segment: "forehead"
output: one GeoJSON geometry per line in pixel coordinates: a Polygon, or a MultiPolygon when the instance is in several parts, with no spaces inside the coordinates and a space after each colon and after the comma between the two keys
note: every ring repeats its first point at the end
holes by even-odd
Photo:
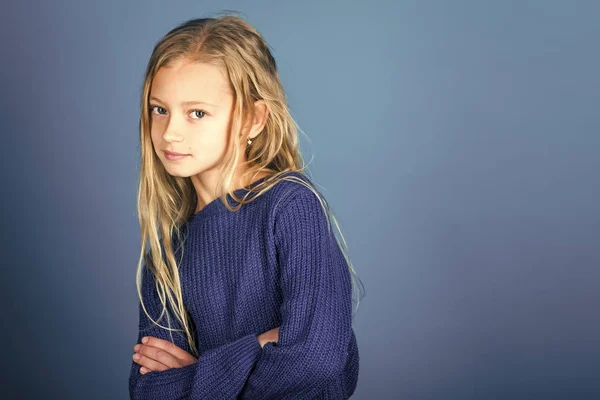
{"type": "Polygon", "coordinates": [[[224,102],[232,96],[228,80],[223,70],[215,65],[185,61],[177,61],[171,65],[159,68],[152,81],[151,96],[157,97],[166,102],[177,104],[181,101],[195,100],[200,101],[204,101],[215,104],[224,102]]]}

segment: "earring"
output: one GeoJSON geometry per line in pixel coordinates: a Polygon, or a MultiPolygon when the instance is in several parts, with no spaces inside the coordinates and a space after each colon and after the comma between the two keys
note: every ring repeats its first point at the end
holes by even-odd
{"type": "Polygon", "coordinates": [[[248,143],[247,141],[248,145],[250,145],[252,144],[252,139],[248,139],[248,143]]]}

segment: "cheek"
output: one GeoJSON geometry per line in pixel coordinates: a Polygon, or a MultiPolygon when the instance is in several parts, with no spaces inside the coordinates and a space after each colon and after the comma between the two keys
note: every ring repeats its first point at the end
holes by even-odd
{"type": "Polygon", "coordinates": [[[155,146],[159,144],[162,139],[161,140],[161,135],[159,131],[156,127],[152,127],[154,128],[151,128],[150,136],[153,144],[155,146]]]}
{"type": "Polygon", "coordinates": [[[191,148],[190,152],[195,154],[204,159],[214,160],[219,158],[225,147],[224,141],[221,135],[216,135],[214,131],[210,134],[204,133],[206,134],[193,137],[186,141],[187,143],[186,148],[191,148]]]}
{"type": "Polygon", "coordinates": [[[229,134],[227,124],[222,121],[209,121],[211,122],[204,125],[197,130],[193,136],[192,142],[214,150],[221,150],[227,146],[229,134]]]}

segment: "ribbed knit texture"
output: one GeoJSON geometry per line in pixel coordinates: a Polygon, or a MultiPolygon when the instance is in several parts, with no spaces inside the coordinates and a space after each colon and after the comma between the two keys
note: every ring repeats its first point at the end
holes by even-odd
{"type": "MultiPolygon", "coordinates": [[[[129,383],[131,399],[348,399],[356,388],[359,369],[359,357],[356,339],[352,326],[352,288],[350,271],[332,231],[328,232],[326,216],[317,197],[311,190],[296,182],[282,181],[236,212],[230,212],[218,197],[191,217],[185,225],[184,255],[180,268],[184,302],[193,320],[200,357],[197,362],[184,367],[139,374],[140,365],[132,361],[129,383]],[[260,347],[257,335],[280,326],[278,343],[270,342],[260,347]]],[[[155,289],[155,281],[144,265],[143,296],[148,313],[156,320],[162,308],[155,289]]],[[[170,340],[169,332],[152,324],[140,306],[138,344],[145,335],[170,340]]],[[[176,345],[189,352],[190,348],[183,333],[173,332],[176,345]]],[[[297,172],[288,172],[309,181],[307,177],[297,172]]],[[[243,195],[247,190],[238,189],[236,195],[243,195]]],[[[180,328],[172,316],[171,325],[180,328]]],[[[160,325],[168,325],[164,317],[160,325]]],[[[253,187],[265,178],[253,182],[253,187]]]]}

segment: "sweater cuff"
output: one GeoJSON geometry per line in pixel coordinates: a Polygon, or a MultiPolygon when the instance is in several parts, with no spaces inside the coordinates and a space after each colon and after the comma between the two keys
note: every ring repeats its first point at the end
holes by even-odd
{"type": "MultiPolygon", "coordinates": [[[[229,368],[234,368],[234,363],[239,364],[236,366],[244,366],[249,367],[254,364],[259,356],[262,349],[256,335],[254,334],[249,334],[231,342],[228,351],[228,355],[232,356],[232,365],[221,365],[225,367],[219,371],[213,370],[211,374],[216,380],[226,379],[231,372],[229,368]],[[236,355],[240,357],[233,357],[236,355]]],[[[177,368],[171,368],[164,371],[155,371],[147,373],[146,377],[153,376],[152,380],[153,384],[164,384],[178,382],[184,380],[192,382],[198,369],[198,361],[186,366],[177,368]]],[[[219,353],[219,348],[211,349],[200,355],[201,358],[209,357],[211,358],[219,353]]],[[[202,377],[203,381],[207,377],[202,377]]]]}
{"type": "Polygon", "coordinates": [[[262,349],[256,335],[252,333],[239,338],[223,347],[218,347],[208,350],[200,356],[205,361],[197,366],[192,392],[199,395],[198,398],[234,398],[242,389],[247,380],[250,373],[261,356],[262,349]]]}

